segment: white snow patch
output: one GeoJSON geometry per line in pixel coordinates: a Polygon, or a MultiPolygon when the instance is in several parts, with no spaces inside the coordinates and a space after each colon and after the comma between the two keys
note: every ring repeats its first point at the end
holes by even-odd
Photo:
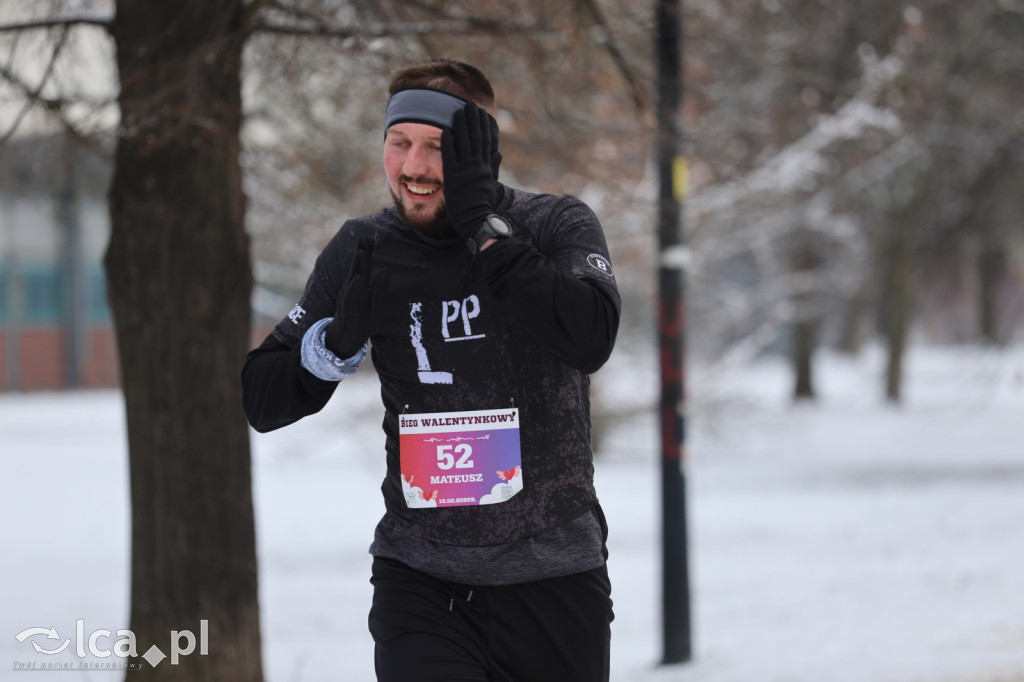
{"type": "MultiPolygon", "coordinates": [[[[907,402],[892,408],[880,401],[882,357],[873,351],[856,360],[823,355],[816,366],[820,399],[815,405],[792,405],[787,398],[790,376],[782,363],[766,362],[692,371],[687,467],[695,658],[691,664],[661,667],[658,430],[653,414],[627,404],[631,418],[611,421],[597,464],[597,488],[609,520],[614,609],[612,666],[614,681],[749,682],[1007,682],[1024,676],[1024,351],[915,348],[909,358],[907,402]]],[[[371,594],[367,548],[383,508],[378,487],[384,474],[379,400],[371,373],[351,378],[323,412],[276,433],[253,436],[264,658],[267,681],[373,680],[372,643],[365,625],[371,594]]],[[[0,578],[0,666],[46,658],[14,638],[24,628],[54,626],[62,637],[74,637],[76,619],[85,618],[85,631],[127,628],[129,561],[128,476],[122,398],[115,391],[0,396],[0,578]]],[[[617,354],[607,371],[608,394],[653,400],[654,361],[617,354]]],[[[32,680],[67,679],[66,673],[38,672],[32,680]]],[[[51,659],[78,662],[73,646],[51,659]]],[[[179,626],[198,632],[198,623],[179,626]]]]}

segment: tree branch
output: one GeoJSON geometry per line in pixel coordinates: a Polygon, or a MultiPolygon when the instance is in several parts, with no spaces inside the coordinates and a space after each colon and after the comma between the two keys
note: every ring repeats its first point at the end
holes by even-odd
{"type": "MultiPolygon", "coordinates": [[[[454,11],[445,7],[438,7],[422,0],[403,0],[402,4],[407,8],[416,9],[435,18],[437,23],[448,22],[454,24],[465,23],[469,24],[483,32],[501,32],[517,25],[521,25],[527,30],[539,26],[534,22],[520,21],[513,24],[500,19],[492,19],[473,15],[465,11],[454,11]]],[[[385,21],[385,25],[401,24],[396,19],[385,21]]],[[[549,33],[554,32],[546,29],[544,32],[549,33]]]]}
{"type": "Polygon", "coordinates": [[[7,24],[0,24],[0,33],[48,29],[61,27],[65,28],[80,25],[95,26],[108,29],[113,21],[113,16],[68,16],[43,19],[7,24]]]}
{"type": "Polygon", "coordinates": [[[330,39],[363,38],[373,38],[446,34],[499,33],[552,33],[551,29],[527,22],[495,22],[476,19],[464,19],[449,21],[427,22],[414,22],[396,25],[386,24],[377,24],[354,26],[330,26],[325,24],[307,25],[287,25],[270,23],[263,21],[255,23],[251,28],[251,32],[326,38],[330,39]]]}
{"type": "Polygon", "coordinates": [[[636,76],[619,47],[604,15],[600,8],[594,0],[580,0],[581,6],[591,15],[600,31],[601,39],[596,41],[603,46],[616,66],[629,89],[635,108],[640,111],[648,110],[648,101],[643,87],[636,76]]]}
{"type": "Polygon", "coordinates": [[[22,80],[5,65],[0,64],[0,77],[19,90],[26,98],[26,102],[15,118],[9,129],[0,136],[0,146],[2,146],[14,135],[24,118],[33,106],[39,106],[56,118],[71,137],[88,148],[93,148],[95,144],[78,130],[64,115],[63,108],[67,101],[60,99],[47,99],[40,95],[51,73],[55,63],[66,42],[69,26],[63,26],[63,30],[56,44],[44,74],[38,86],[34,88],[22,80]]]}
{"type": "Polygon", "coordinates": [[[25,84],[21,83],[7,67],[1,67],[3,77],[10,82],[21,87],[27,96],[27,100],[15,118],[9,130],[0,137],[0,145],[4,144],[15,132],[33,105],[41,101],[40,95],[51,75],[56,62],[66,43],[69,31],[67,26],[62,26],[59,36],[54,44],[53,51],[38,85],[33,89],[28,88],[25,84]]]}

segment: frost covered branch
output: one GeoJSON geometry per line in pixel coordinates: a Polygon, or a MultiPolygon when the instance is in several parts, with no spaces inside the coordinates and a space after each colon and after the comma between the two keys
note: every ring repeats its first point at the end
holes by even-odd
{"type": "Polygon", "coordinates": [[[893,111],[871,104],[878,92],[887,85],[899,74],[902,65],[894,58],[879,60],[864,56],[865,74],[862,89],[833,115],[822,116],[808,132],[773,156],[769,161],[740,179],[715,187],[694,196],[687,204],[688,214],[695,219],[733,206],[758,194],[769,193],[785,194],[800,189],[816,176],[826,171],[828,164],[822,153],[837,143],[860,138],[867,130],[880,129],[895,135],[901,130],[901,121],[893,111]]]}
{"type": "Polygon", "coordinates": [[[825,171],[828,165],[821,152],[838,142],[859,138],[866,130],[876,128],[895,134],[900,130],[900,120],[892,111],[878,107],[859,99],[853,99],[831,116],[823,116],[809,132],[774,156],[765,164],[744,177],[695,195],[688,204],[688,212],[696,218],[732,206],[759,193],[786,193],[803,187],[808,180],[825,171]]]}

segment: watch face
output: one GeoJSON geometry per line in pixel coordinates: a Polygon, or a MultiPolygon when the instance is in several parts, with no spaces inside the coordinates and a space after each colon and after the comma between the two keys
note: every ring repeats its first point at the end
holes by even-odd
{"type": "Polygon", "coordinates": [[[509,236],[511,232],[511,228],[505,220],[499,216],[495,215],[488,216],[488,223],[496,235],[497,236],[509,236]]]}

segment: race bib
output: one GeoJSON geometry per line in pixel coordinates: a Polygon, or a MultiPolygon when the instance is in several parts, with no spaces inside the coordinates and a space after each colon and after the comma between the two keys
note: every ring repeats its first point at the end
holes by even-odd
{"type": "Polygon", "coordinates": [[[498,410],[400,415],[400,459],[402,484],[407,504],[410,508],[442,507],[503,503],[523,489],[521,463],[520,430],[518,408],[498,410]]]}

